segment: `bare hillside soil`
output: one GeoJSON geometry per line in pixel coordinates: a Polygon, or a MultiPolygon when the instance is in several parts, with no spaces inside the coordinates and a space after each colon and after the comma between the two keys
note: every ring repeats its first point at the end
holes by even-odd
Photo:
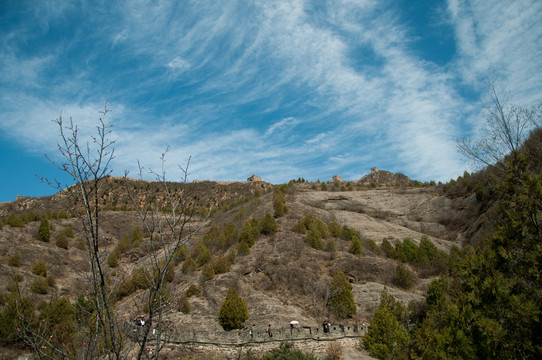
{"type": "MultiPolygon", "coordinates": [[[[397,262],[365,249],[361,256],[348,253],[349,243],[336,238],[337,249],[333,252],[315,250],[305,244],[303,235],[292,231],[292,226],[309,212],[326,223],[332,220],[355,229],[365,238],[373,239],[379,245],[384,238],[391,241],[409,238],[418,243],[424,233],[444,252],[462,241],[464,218],[475,205],[473,199],[449,199],[439,194],[436,188],[418,188],[398,187],[364,188],[351,191],[316,191],[308,184],[297,184],[288,190],[286,196],[289,214],[277,220],[278,232],[257,239],[248,256],[238,256],[230,271],[206,281],[202,279],[201,270],[185,275],[178,265],[170,289],[172,304],[167,315],[168,319],[184,329],[214,333],[224,332],[218,323],[218,314],[228,288],[235,286],[247,305],[249,316],[247,322],[263,330],[270,323],[276,328],[286,328],[291,320],[298,320],[302,326],[318,327],[325,319],[335,323],[356,324],[369,323],[384,287],[405,304],[412,300],[420,300],[430,279],[415,276],[415,287],[408,291],[397,288],[392,281],[397,262]],[[329,281],[336,270],[343,270],[351,283],[358,314],[353,319],[336,319],[326,309],[329,281]],[[176,302],[193,283],[201,289],[202,296],[190,298],[191,312],[185,315],[176,309],[176,302]]],[[[37,241],[38,221],[14,228],[7,225],[0,229],[0,283],[7,284],[16,273],[22,276],[21,288],[37,302],[59,296],[68,296],[73,300],[88,291],[86,251],[77,247],[77,238],[84,237],[76,218],[54,220],[50,244],[37,241]],[[29,288],[34,275],[30,272],[33,265],[41,257],[48,263],[48,272],[57,280],[47,295],[30,294],[29,288]],[[76,233],[67,250],[55,246],[54,236],[66,226],[72,227],[76,233]],[[9,267],[6,262],[17,250],[21,255],[21,267],[9,267]]],[[[217,214],[209,221],[200,236],[192,239],[188,246],[193,247],[213,222],[219,225],[232,221],[240,228],[243,221],[250,216],[258,217],[267,212],[273,213],[272,194],[268,193],[255,200],[243,202],[217,214]]],[[[104,237],[104,257],[122,237],[141,225],[133,211],[109,211],[102,214],[102,233],[104,237]]],[[[112,286],[119,284],[146,261],[145,242],[139,248],[122,255],[118,268],[109,270],[112,286]]],[[[117,312],[123,320],[131,319],[141,313],[143,290],[117,303],[117,312]]],[[[349,358],[369,358],[358,349],[358,342],[345,342],[345,351],[349,358]]],[[[235,190],[241,197],[254,192],[236,184],[235,190]]],[[[227,185],[213,190],[226,197],[227,185]]],[[[174,346],[169,352],[176,354],[174,346]]]]}

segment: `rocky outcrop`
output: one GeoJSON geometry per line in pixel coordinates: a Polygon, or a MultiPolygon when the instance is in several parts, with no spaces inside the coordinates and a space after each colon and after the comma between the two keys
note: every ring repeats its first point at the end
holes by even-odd
{"type": "Polygon", "coordinates": [[[387,186],[408,185],[413,182],[405,175],[401,173],[396,173],[394,174],[388,171],[382,170],[377,169],[379,168],[372,168],[371,173],[365,176],[358,181],[360,183],[363,185],[371,185],[375,184],[379,186],[387,186]]]}
{"type": "Polygon", "coordinates": [[[261,177],[259,177],[254,174],[251,177],[247,178],[247,181],[255,182],[258,181],[263,181],[261,177]]]}

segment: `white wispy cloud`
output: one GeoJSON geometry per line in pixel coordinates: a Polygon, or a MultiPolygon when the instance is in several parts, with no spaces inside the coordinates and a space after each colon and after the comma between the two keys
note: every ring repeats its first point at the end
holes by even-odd
{"type": "Polygon", "coordinates": [[[276,131],[282,132],[293,127],[297,124],[297,120],[293,117],[287,117],[273,124],[266,130],[265,135],[266,136],[268,136],[272,134],[276,131]]]}
{"type": "Polygon", "coordinates": [[[476,86],[479,80],[487,77],[491,74],[495,74],[497,81],[513,95],[515,101],[533,102],[539,100],[541,96],[540,85],[542,78],[539,60],[542,56],[542,27],[536,25],[542,14],[542,3],[536,0],[500,1],[489,2],[480,0],[465,1],[455,0],[449,0],[448,5],[450,20],[455,29],[456,43],[460,51],[460,56],[457,62],[458,70],[465,80],[476,86]]]}
{"type": "Polygon", "coordinates": [[[62,112],[92,129],[105,100],[110,99],[117,150],[116,169],[134,171],[137,159],[150,168],[167,146],[170,150],[169,170],[173,172],[192,154],[193,176],[200,179],[242,180],[254,173],[276,183],[300,176],[323,178],[337,173],[347,179],[360,178],[371,166],[402,172],[414,178],[444,180],[460,175],[466,165],[455,149],[455,138],[474,131],[480,111],[477,97],[483,90],[483,79],[493,70],[503,86],[515,94],[511,100],[529,103],[541,98],[542,26],[538,25],[542,4],[535,0],[502,1],[448,0],[445,13],[438,14],[454,32],[455,50],[447,64],[438,66],[411,48],[418,39],[395,3],[372,0],[317,3],[295,0],[266,2],[203,2],[149,1],[112,2],[100,22],[93,16],[94,6],[40,4],[29,20],[40,18],[38,26],[28,21],[0,35],[2,75],[0,83],[0,129],[31,151],[54,151],[57,136],[53,121],[62,112]],[[73,13],[92,34],[87,39],[64,32],[58,41],[48,33],[58,24],[67,24],[73,13]],[[51,47],[31,56],[23,53],[27,42],[46,41],[51,47]]]}
{"type": "Polygon", "coordinates": [[[168,63],[167,66],[171,68],[176,69],[183,71],[188,69],[190,68],[190,64],[185,60],[179,57],[176,57],[168,63]]]}

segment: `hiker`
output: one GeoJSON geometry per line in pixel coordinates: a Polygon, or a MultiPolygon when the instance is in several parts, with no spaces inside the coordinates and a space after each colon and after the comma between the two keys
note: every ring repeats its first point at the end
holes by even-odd
{"type": "Polygon", "coordinates": [[[254,327],[255,325],[253,324],[249,331],[249,333],[252,340],[254,333],[254,327]]]}
{"type": "Polygon", "coordinates": [[[271,324],[269,324],[267,331],[269,337],[270,337],[274,336],[272,334],[271,324]]]}

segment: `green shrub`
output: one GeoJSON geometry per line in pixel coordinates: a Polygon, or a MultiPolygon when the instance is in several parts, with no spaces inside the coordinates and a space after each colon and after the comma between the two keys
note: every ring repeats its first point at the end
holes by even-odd
{"type": "Polygon", "coordinates": [[[307,230],[306,229],[305,225],[301,222],[297,222],[293,225],[292,230],[293,231],[300,234],[305,234],[307,230]]]}
{"type": "Polygon", "coordinates": [[[183,296],[178,300],[177,307],[178,311],[182,312],[182,313],[186,314],[190,313],[191,309],[191,306],[187,296],[183,296]]]}
{"type": "Polygon", "coordinates": [[[15,215],[11,214],[7,219],[6,222],[9,226],[14,227],[24,227],[26,223],[24,219],[20,216],[15,215]]]}
{"type": "Polygon", "coordinates": [[[134,291],[135,293],[135,288],[131,278],[129,278],[120,283],[120,284],[117,288],[115,292],[115,293],[117,300],[120,300],[125,297],[131,295],[134,291]]]}
{"type": "Polygon", "coordinates": [[[77,238],[75,247],[78,249],[82,250],[86,250],[87,249],[87,245],[84,239],[80,238],[77,238]]]}
{"type": "Polygon", "coordinates": [[[60,233],[56,235],[55,239],[55,245],[60,248],[67,249],[68,249],[69,245],[69,241],[67,236],[62,233],[60,233]]]}
{"type": "Polygon", "coordinates": [[[275,188],[275,193],[274,191],[273,199],[274,217],[277,218],[281,217],[287,214],[288,212],[288,207],[286,206],[286,202],[284,194],[279,188],[275,188]]]}
{"type": "Polygon", "coordinates": [[[322,182],[321,185],[321,190],[323,191],[327,191],[327,184],[324,182],[322,182]]]}
{"type": "Polygon", "coordinates": [[[336,316],[344,318],[351,318],[356,314],[357,308],[355,304],[351,286],[343,272],[340,270],[333,275],[329,288],[330,295],[327,306],[336,316]]]}
{"type": "Polygon", "coordinates": [[[371,321],[371,326],[366,334],[362,339],[363,344],[370,355],[378,359],[401,359],[405,357],[409,342],[409,336],[407,330],[403,328],[394,315],[384,306],[379,306],[374,315],[371,321]]]}
{"type": "Polygon", "coordinates": [[[132,274],[131,280],[134,288],[143,290],[148,288],[151,286],[152,280],[150,276],[147,272],[143,267],[139,267],[133,275],[132,274]]]}
{"type": "Polygon", "coordinates": [[[185,261],[188,255],[188,249],[185,245],[181,245],[175,250],[173,260],[175,265],[177,265],[183,261],[185,261]]]}
{"type": "Polygon", "coordinates": [[[107,262],[108,266],[111,268],[116,268],[120,259],[121,255],[121,252],[118,246],[113,249],[113,251],[108,255],[107,262]]]}
{"type": "Polygon", "coordinates": [[[183,262],[182,268],[181,266],[182,271],[184,274],[188,274],[193,272],[197,269],[197,265],[195,261],[190,257],[183,262]]]}
{"type": "Polygon", "coordinates": [[[212,257],[212,254],[210,249],[209,248],[202,239],[202,241],[201,239],[193,250],[191,256],[191,258],[195,259],[197,266],[202,266],[208,262],[212,257]]]}
{"type": "Polygon", "coordinates": [[[36,276],[38,277],[35,277],[31,285],[30,290],[32,293],[39,294],[47,294],[48,292],[49,285],[47,279],[41,276],[36,276]]]}
{"type": "Polygon", "coordinates": [[[314,249],[321,250],[324,248],[324,245],[322,237],[319,232],[310,230],[306,233],[305,238],[305,242],[314,249]]]}
{"type": "Polygon", "coordinates": [[[6,290],[11,293],[13,294],[17,294],[19,291],[19,286],[16,280],[13,279],[9,281],[8,282],[6,285],[6,290]]]}
{"type": "Polygon", "coordinates": [[[169,262],[168,266],[164,269],[165,265],[165,261],[160,261],[159,266],[161,267],[159,268],[155,265],[153,268],[153,278],[156,283],[160,275],[160,271],[164,271],[165,269],[165,273],[164,280],[167,282],[171,282],[174,280],[175,274],[175,268],[172,262],[169,262]]]}
{"type": "Polygon", "coordinates": [[[324,238],[328,236],[329,234],[328,226],[319,219],[314,219],[313,221],[309,223],[307,229],[317,233],[320,237],[324,238]]]}
{"type": "Polygon", "coordinates": [[[396,255],[398,258],[398,260],[407,261],[412,264],[418,265],[422,259],[418,259],[418,247],[410,238],[406,238],[401,242],[397,241],[395,246],[396,250],[396,255]]]}
{"type": "Polygon", "coordinates": [[[62,297],[57,299],[53,299],[48,303],[41,307],[39,318],[45,322],[48,326],[44,330],[48,332],[49,336],[49,341],[51,341],[57,346],[64,346],[64,348],[73,340],[75,340],[76,332],[76,312],[70,301],[67,297],[62,297]]]}
{"type": "Polygon", "coordinates": [[[126,235],[120,239],[118,243],[118,248],[120,252],[120,253],[124,253],[130,249],[132,245],[132,241],[130,237],[127,235],[126,235]]]}
{"type": "Polygon", "coordinates": [[[253,217],[249,217],[249,218],[245,220],[241,229],[241,232],[246,231],[247,231],[251,232],[255,239],[260,233],[259,226],[259,221],[253,217]]]}
{"type": "Polygon", "coordinates": [[[362,244],[360,239],[358,237],[354,237],[351,242],[350,249],[349,247],[349,252],[355,255],[357,255],[362,254],[363,250],[362,244]]]}
{"type": "Polygon", "coordinates": [[[208,263],[202,267],[202,271],[200,279],[204,282],[210,280],[212,280],[215,276],[215,272],[211,263],[208,263]]]}
{"type": "Polygon", "coordinates": [[[73,229],[69,226],[63,228],[62,233],[63,234],[67,237],[70,238],[74,238],[75,236],[73,229]]]}
{"type": "Polygon", "coordinates": [[[382,251],[386,256],[386,257],[394,259],[395,258],[396,258],[395,252],[395,248],[391,244],[388,239],[384,239],[382,242],[381,246],[380,246],[382,251]]]}
{"type": "Polygon", "coordinates": [[[277,232],[278,231],[278,227],[276,223],[275,219],[271,214],[267,213],[258,221],[258,226],[260,233],[266,235],[277,232]]]}
{"type": "Polygon", "coordinates": [[[248,312],[245,304],[242,298],[238,294],[236,288],[230,288],[222,305],[220,310],[219,317],[219,324],[227,331],[234,329],[240,329],[248,317],[248,312]]]}
{"type": "Polygon", "coordinates": [[[217,244],[216,244],[219,249],[226,249],[235,243],[238,237],[239,231],[236,225],[232,223],[225,224],[220,233],[217,240],[217,244]]]}
{"type": "Polygon", "coordinates": [[[47,219],[43,219],[40,224],[37,235],[37,239],[44,242],[50,242],[50,228],[49,223],[47,219]]]}
{"type": "Polygon", "coordinates": [[[21,334],[17,330],[23,326],[21,319],[22,318],[26,319],[29,323],[33,323],[35,319],[35,308],[34,303],[30,298],[26,297],[20,299],[16,294],[8,294],[4,296],[0,296],[2,300],[0,303],[0,345],[4,346],[8,345],[12,345],[19,341],[21,334]]]}
{"type": "Polygon", "coordinates": [[[229,272],[231,268],[231,264],[228,258],[222,255],[220,255],[212,260],[210,263],[216,275],[229,272]]]}
{"type": "Polygon", "coordinates": [[[212,224],[210,228],[204,235],[202,239],[203,243],[207,246],[216,246],[219,237],[221,232],[217,225],[216,224],[212,224]]]}
{"type": "Polygon", "coordinates": [[[231,265],[235,264],[236,262],[236,251],[233,249],[231,249],[226,256],[227,259],[231,265]]]}
{"type": "Polygon", "coordinates": [[[21,258],[19,253],[17,250],[8,260],[8,266],[15,267],[19,267],[21,264],[21,258]]]}
{"type": "Polygon", "coordinates": [[[346,225],[343,225],[340,236],[341,239],[347,241],[351,241],[356,238],[361,240],[360,234],[354,229],[351,228],[346,225]]]}
{"type": "Polygon", "coordinates": [[[186,297],[190,297],[194,296],[198,297],[201,295],[201,291],[197,285],[193,284],[191,284],[185,293],[186,297]]]}
{"type": "Polygon", "coordinates": [[[395,281],[397,285],[404,289],[408,289],[412,288],[413,284],[413,276],[412,274],[404,264],[401,263],[397,265],[395,275],[395,281]]]}
{"type": "Polygon", "coordinates": [[[132,247],[135,248],[139,247],[142,241],[142,235],[141,235],[139,227],[137,227],[133,230],[132,235],[132,247]]]}
{"type": "Polygon", "coordinates": [[[433,242],[429,239],[427,235],[423,235],[420,242],[419,249],[423,254],[423,255],[419,257],[425,256],[429,264],[441,270],[442,271],[447,266],[448,258],[447,254],[439,250],[433,242]]]}
{"type": "Polygon", "coordinates": [[[240,242],[237,249],[237,255],[240,256],[246,256],[250,254],[250,248],[246,242],[240,242]]]}
{"type": "Polygon", "coordinates": [[[48,286],[50,287],[54,287],[56,284],[56,280],[52,275],[48,275],[46,279],[47,279],[48,286]]]}
{"type": "Polygon", "coordinates": [[[369,250],[376,254],[378,254],[382,252],[382,251],[378,246],[374,240],[369,238],[365,240],[365,243],[369,250]]]}
{"type": "Polygon", "coordinates": [[[32,273],[34,274],[42,277],[45,278],[47,277],[47,265],[44,259],[40,259],[33,265],[32,269],[32,273]]]}
{"type": "Polygon", "coordinates": [[[328,229],[330,234],[335,237],[340,237],[341,232],[341,228],[339,224],[334,221],[331,221],[328,225],[328,229]]]}
{"type": "Polygon", "coordinates": [[[242,230],[239,236],[239,243],[245,243],[249,246],[247,247],[251,247],[254,245],[255,241],[255,239],[252,231],[246,230],[242,230]]]}
{"type": "Polygon", "coordinates": [[[331,239],[328,239],[326,242],[325,247],[325,251],[330,252],[335,252],[336,250],[336,245],[335,240],[331,239]]]}

